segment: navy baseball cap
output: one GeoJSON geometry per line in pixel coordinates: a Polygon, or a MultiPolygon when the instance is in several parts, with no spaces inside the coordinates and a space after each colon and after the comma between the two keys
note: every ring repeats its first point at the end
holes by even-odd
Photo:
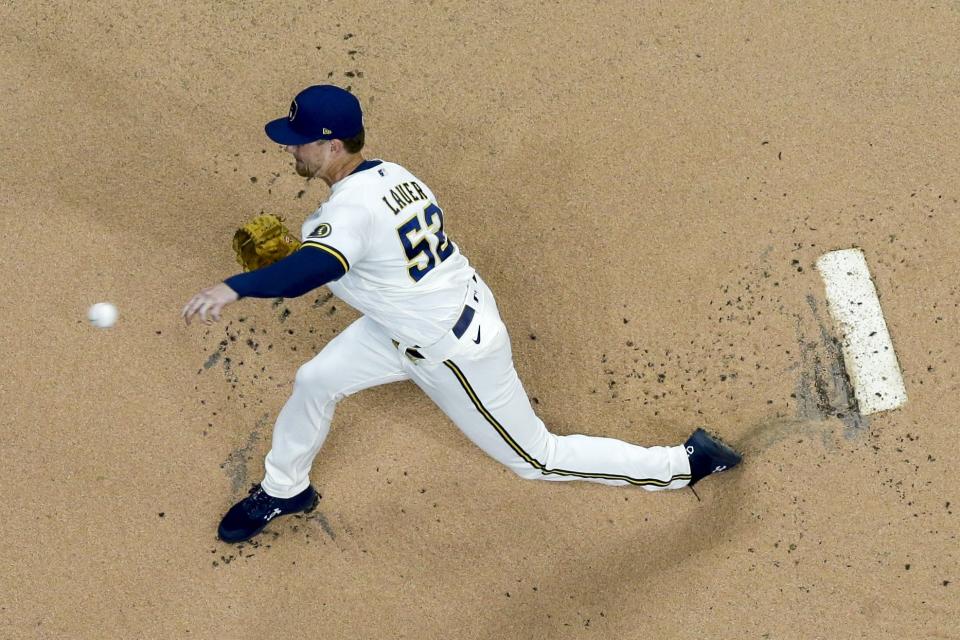
{"type": "Polygon", "coordinates": [[[288,116],[268,122],[265,126],[265,131],[268,137],[275,142],[286,145],[300,145],[318,140],[347,139],[357,135],[363,128],[362,113],[359,100],[348,91],[333,85],[314,85],[303,90],[293,99],[288,116]]]}

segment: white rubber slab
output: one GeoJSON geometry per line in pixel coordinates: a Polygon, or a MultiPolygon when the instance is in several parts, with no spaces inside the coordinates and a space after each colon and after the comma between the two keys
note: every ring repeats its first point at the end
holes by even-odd
{"type": "Polygon", "coordinates": [[[863,253],[859,248],[827,252],[815,264],[825,283],[829,310],[839,332],[846,367],[862,416],[899,407],[908,400],[901,372],[876,291],[863,253]]]}

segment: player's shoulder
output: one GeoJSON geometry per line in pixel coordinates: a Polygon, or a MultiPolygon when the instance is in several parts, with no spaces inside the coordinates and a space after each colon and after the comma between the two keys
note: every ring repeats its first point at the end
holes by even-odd
{"type": "MultiPolygon", "coordinates": [[[[371,174],[371,179],[376,181],[377,190],[372,188],[370,192],[379,191],[376,196],[378,200],[397,201],[405,202],[409,200],[434,199],[433,193],[425,182],[411,171],[402,165],[391,162],[382,162],[382,164],[367,173],[371,174]]],[[[371,186],[371,182],[367,182],[365,186],[371,186]]]]}
{"type": "Polygon", "coordinates": [[[388,212],[397,213],[389,203],[394,202],[399,196],[404,203],[410,198],[417,199],[432,198],[432,194],[423,182],[407,169],[396,163],[376,160],[365,162],[366,167],[335,184],[326,206],[336,207],[342,205],[364,207],[379,213],[388,212]]]}
{"type": "Polygon", "coordinates": [[[405,167],[399,164],[390,162],[392,163],[384,163],[382,178],[385,184],[393,185],[404,182],[416,181],[421,185],[425,187],[423,181],[411,171],[405,167]]]}
{"type": "Polygon", "coordinates": [[[374,221],[370,208],[358,202],[336,202],[329,200],[320,205],[304,222],[301,228],[301,237],[304,242],[311,240],[321,240],[330,236],[334,238],[339,237],[338,232],[356,233],[370,227],[374,221]]]}

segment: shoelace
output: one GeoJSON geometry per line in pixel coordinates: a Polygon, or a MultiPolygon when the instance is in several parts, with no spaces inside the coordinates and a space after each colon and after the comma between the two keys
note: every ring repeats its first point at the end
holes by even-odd
{"type": "Polygon", "coordinates": [[[247,500],[247,513],[255,513],[263,509],[263,508],[272,498],[263,490],[261,486],[257,485],[251,488],[249,497],[247,500]]]}

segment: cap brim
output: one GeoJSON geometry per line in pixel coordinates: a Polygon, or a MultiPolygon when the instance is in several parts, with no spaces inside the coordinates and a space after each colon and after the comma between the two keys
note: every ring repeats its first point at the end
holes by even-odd
{"type": "Polygon", "coordinates": [[[288,118],[284,117],[268,122],[265,126],[266,135],[274,142],[285,145],[303,145],[321,138],[305,136],[293,130],[290,126],[288,118]]]}

